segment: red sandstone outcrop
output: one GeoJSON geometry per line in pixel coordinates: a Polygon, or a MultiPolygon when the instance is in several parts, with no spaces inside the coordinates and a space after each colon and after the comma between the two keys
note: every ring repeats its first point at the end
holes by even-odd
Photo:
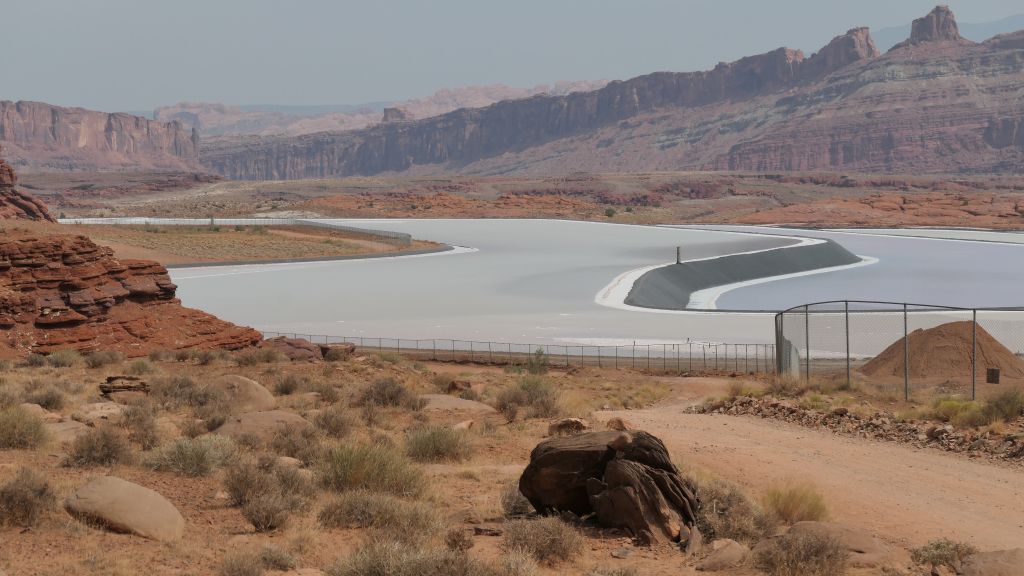
{"type": "Polygon", "coordinates": [[[65,108],[37,102],[19,101],[0,101],[0,144],[4,145],[8,156],[16,165],[59,170],[129,168],[189,169],[197,167],[199,142],[198,132],[187,128],[178,122],[164,123],[122,113],[106,113],[77,108],[65,108]]]}
{"type": "Polygon", "coordinates": [[[96,350],[117,350],[130,357],[143,356],[156,349],[216,348],[236,349],[254,345],[261,340],[260,332],[225,322],[203,312],[182,307],[165,268],[155,262],[116,259],[110,248],[98,246],[84,236],[42,236],[9,228],[0,240],[0,357],[19,357],[31,352],[47,353],[62,349],[73,349],[85,352],[96,350]]]}
{"type": "Polygon", "coordinates": [[[14,188],[17,180],[14,170],[4,160],[0,159],[0,220],[11,219],[18,219],[54,222],[44,203],[31,195],[14,188]]]}
{"type": "Polygon", "coordinates": [[[213,143],[203,149],[203,163],[217,173],[236,179],[312,178],[410,171],[423,175],[453,172],[480,174],[533,174],[578,171],[609,172],[700,169],[752,171],[977,172],[1024,172],[1024,116],[1017,96],[1024,85],[1024,34],[1007,34],[976,45],[960,39],[952,13],[942,6],[915,24],[913,36],[906,46],[880,56],[866,28],[854,28],[807,59],[802,52],[783,48],[695,73],[657,73],[611,84],[599,90],[556,97],[540,96],[454,112],[423,120],[380,125],[363,130],[213,143]]]}

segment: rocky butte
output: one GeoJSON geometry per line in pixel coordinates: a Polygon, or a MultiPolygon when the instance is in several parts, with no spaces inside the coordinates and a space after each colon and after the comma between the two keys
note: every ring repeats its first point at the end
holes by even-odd
{"type": "Polygon", "coordinates": [[[1020,127],[1024,118],[1018,96],[1024,85],[1024,32],[998,36],[979,44],[960,39],[952,11],[940,6],[914,23],[912,38],[881,56],[865,28],[853,28],[808,58],[802,51],[784,48],[722,64],[709,71],[688,73],[660,72],[609,84],[602,89],[559,96],[538,96],[459,110],[423,120],[384,124],[360,130],[210,143],[201,153],[203,164],[215,172],[235,179],[285,179],[377,174],[383,172],[495,174],[549,174],[573,171],[608,172],[702,169],[744,171],[852,170],[868,172],[1024,172],[1024,145],[1020,127]]]}
{"type": "Polygon", "coordinates": [[[31,352],[48,353],[66,348],[86,352],[97,350],[117,350],[130,357],[143,356],[156,349],[218,348],[237,349],[259,344],[263,336],[254,329],[236,326],[200,311],[183,307],[175,296],[176,289],[163,266],[151,261],[117,259],[110,248],[98,246],[86,237],[60,234],[55,225],[24,229],[17,222],[30,219],[52,221],[44,205],[14,190],[14,171],[0,159],[0,215],[4,218],[0,240],[0,358],[22,357],[31,352]]]}
{"type": "Polygon", "coordinates": [[[171,169],[180,170],[194,169],[198,165],[199,133],[176,122],[159,122],[123,113],[106,113],[77,108],[65,108],[37,102],[0,101],[0,144],[5,145],[6,155],[15,165],[48,170],[89,170],[119,168],[171,169]]]}

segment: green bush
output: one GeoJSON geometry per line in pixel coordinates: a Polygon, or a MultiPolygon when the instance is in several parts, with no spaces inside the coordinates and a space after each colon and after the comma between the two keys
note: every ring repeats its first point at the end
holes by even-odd
{"type": "Polygon", "coordinates": [[[42,445],[47,440],[47,433],[43,421],[37,416],[28,412],[17,406],[14,406],[0,410],[0,449],[33,449],[42,445]]]}
{"type": "Polygon", "coordinates": [[[215,435],[192,438],[180,438],[158,448],[147,458],[147,463],[153,470],[171,471],[179,475],[193,477],[206,476],[218,468],[229,464],[235,457],[237,453],[237,448],[233,440],[227,437],[215,435]]]}
{"type": "Polygon", "coordinates": [[[549,367],[549,359],[542,347],[537,347],[533,354],[528,359],[525,367],[527,372],[533,375],[538,375],[547,374],[549,367]]]}
{"type": "Polygon", "coordinates": [[[467,432],[463,430],[456,430],[448,426],[428,425],[409,430],[406,440],[406,452],[414,460],[422,462],[459,462],[469,459],[474,451],[472,441],[467,432]]]}
{"type": "Polygon", "coordinates": [[[124,357],[120,352],[112,351],[98,351],[86,355],[84,359],[85,363],[88,368],[95,369],[114,364],[118,364],[124,361],[124,357]]]}
{"type": "Polygon", "coordinates": [[[1024,411],[1024,392],[1019,389],[1008,389],[991,397],[986,401],[984,410],[986,417],[990,423],[996,420],[1003,420],[1007,422],[1012,422],[1021,416],[1024,411]]]}
{"type": "Polygon", "coordinates": [[[506,523],[501,546],[503,550],[522,550],[528,552],[539,562],[551,565],[572,559],[582,553],[584,546],[584,539],[576,529],[555,517],[546,517],[537,519],[522,519],[512,520],[506,523]]]}
{"type": "Polygon", "coordinates": [[[935,568],[944,566],[954,570],[958,570],[962,561],[978,551],[972,545],[943,538],[930,541],[925,545],[911,550],[911,558],[915,563],[930,565],[935,568]]]}
{"type": "Polygon", "coordinates": [[[770,540],[767,545],[757,547],[754,554],[754,565],[769,576],[836,576],[844,573],[848,556],[848,552],[838,540],[830,536],[813,533],[805,533],[784,536],[770,540]]]}
{"type": "Polygon", "coordinates": [[[769,489],[765,496],[764,503],[766,509],[778,519],[788,524],[792,524],[802,521],[822,521],[828,517],[827,507],[822,496],[815,487],[809,484],[792,484],[787,486],[769,489]]]}
{"type": "Polygon", "coordinates": [[[316,474],[319,482],[325,488],[339,492],[357,489],[364,489],[404,496],[418,496],[424,491],[425,481],[422,471],[414,465],[402,454],[392,448],[380,445],[348,444],[333,447],[324,452],[316,466],[316,474]]]}
{"type": "Polygon", "coordinates": [[[20,526],[26,528],[30,528],[36,525],[42,514],[54,507],[56,500],[56,496],[45,475],[33,471],[27,468],[20,468],[15,477],[0,487],[0,525],[20,526]]]}
{"type": "Polygon", "coordinates": [[[392,495],[359,490],[344,493],[336,499],[324,506],[318,515],[318,522],[326,528],[337,529],[371,529],[377,536],[411,545],[417,545],[427,541],[437,534],[442,526],[438,512],[426,504],[407,501],[392,495]]]}
{"type": "Polygon", "coordinates": [[[76,437],[69,446],[68,453],[64,461],[65,466],[81,467],[100,466],[110,466],[115,464],[131,462],[133,455],[131,446],[126,436],[121,430],[111,426],[103,426],[90,429],[76,437]]]}

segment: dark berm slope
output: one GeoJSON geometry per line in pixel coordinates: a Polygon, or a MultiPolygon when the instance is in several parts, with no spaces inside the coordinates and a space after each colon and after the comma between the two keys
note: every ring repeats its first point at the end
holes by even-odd
{"type": "Polygon", "coordinates": [[[629,305],[654,309],[683,310],[687,308],[692,293],[709,288],[756,279],[858,263],[862,259],[833,241],[827,240],[821,243],[802,246],[780,248],[748,254],[731,255],[713,259],[681,263],[655,269],[643,275],[634,285],[624,302],[629,305]]]}

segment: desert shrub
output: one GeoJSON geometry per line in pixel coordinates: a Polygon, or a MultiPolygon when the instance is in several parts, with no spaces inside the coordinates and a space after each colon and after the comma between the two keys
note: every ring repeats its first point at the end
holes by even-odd
{"type": "Polygon", "coordinates": [[[530,374],[535,375],[547,374],[549,367],[549,358],[542,347],[537,347],[533,354],[530,355],[525,366],[526,371],[530,374]]]}
{"type": "Polygon", "coordinates": [[[159,404],[167,408],[178,408],[184,406],[201,407],[221,398],[222,394],[217,390],[204,385],[200,385],[184,374],[170,377],[164,378],[158,378],[151,382],[151,397],[159,404]]]}
{"type": "Polygon", "coordinates": [[[340,559],[326,569],[325,574],[329,576],[419,576],[423,575],[440,576],[499,576],[497,569],[492,565],[473,558],[466,554],[441,548],[411,548],[401,543],[384,541],[373,541],[359,549],[350,556],[340,559]]]}
{"type": "Polygon", "coordinates": [[[503,488],[500,497],[502,510],[506,517],[513,517],[524,516],[530,513],[533,509],[530,503],[519,489],[518,481],[513,480],[506,483],[503,488]]]}
{"type": "Polygon", "coordinates": [[[0,410],[0,449],[35,449],[44,443],[47,437],[46,429],[42,419],[17,406],[14,406],[0,410]]]}
{"type": "Polygon", "coordinates": [[[259,349],[250,350],[237,354],[235,358],[236,362],[239,366],[254,366],[260,364],[265,364],[276,363],[284,359],[282,354],[276,350],[269,348],[257,348],[259,349]]]}
{"type": "Polygon", "coordinates": [[[138,444],[145,450],[150,450],[158,444],[159,436],[156,421],[156,411],[150,402],[140,402],[127,405],[122,414],[121,424],[128,432],[129,439],[138,444]]]}
{"type": "Polygon", "coordinates": [[[53,508],[56,501],[56,496],[45,476],[27,468],[21,468],[12,479],[0,487],[0,525],[10,525],[28,528],[35,526],[43,513],[53,508]]]}
{"type": "Polygon", "coordinates": [[[535,576],[539,570],[539,565],[530,552],[522,549],[513,548],[504,550],[497,561],[499,572],[502,576],[535,576]]]}
{"type": "Polygon", "coordinates": [[[13,385],[7,383],[4,379],[0,378],[0,409],[5,409],[20,404],[23,400],[23,395],[20,389],[19,389],[13,385]]]}
{"type": "Polygon", "coordinates": [[[425,487],[425,480],[422,471],[408,460],[404,455],[392,448],[381,445],[350,444],[332,447],[323,453],[316,466],[316,474],[319,482],[325,488],[339,492],[357,489],[364,489],[404,496],[419,496],[425,487]]]}
{"type": "Polygon", "coordinates": [[[219,576],[262,576],[264,573],[264,565],[260,554],[256,550],[247,549],[245,550],[233,550],[228,552],[223,558],[218,571],[219,576]]]}
{"type": "Polygon", "coordinates": [[[911,559],[918,564],[929,564],[933,567],[945,566],[954,570],[958,570],[962,561],[978,551],[972,545],[943,538],[930,541],[925,545],[911,550],[911,559]]]}
{"type": "Polygon", "coordinates": [[[133,455],[130,443],[123,431],[112,426],[103,426],[88,430],[75,438],[70,445],[64,461],[65,465],[74,467],[105,466],[130,462],[133,455]]]}
{"type": "Polygon", "coordinates": [[[378,426],[382,423],[383,413],[379,406],[372,404],[366,404],[361,407],[361,415],[365,424],[369,427],[374,427],[378,426]]]}
{"type": "Polygon", "coordinates": [[[1012,422],[1024,413],[1024,392],[1020,389],[1009,389],[989,398],[986,402],[984,408],[985,415],[989,423],[998,420],[1003,420],[1008,422],[1012,422]]]}
{"type": "Polygon", "coordinates": [[[314,425],[320,430],[329,436],[335,438],[341,438],[347,436],[356,425],[356,420],[347,409],[342,406],[335,406],[323,410],[318,413],[314,419],[314,425]]]}
{"type": "Polygon", "coordinates": [[[25,393],[24,400],[26,402],[36,404],[48,410],[58,410],[64,406],[66,399],[64,391],[54,383],[42,384],[33,381],[29,386],[29,390],[25,393]]]}
{"type": "Polygon", "coordinates": [[[436,390],[442,393],[447,393],[454,380],[451,376],[443,374],[433,374],[431,379],[433,385],[436,390]]]}
{"type": "Polygon", "coordinates": [[[215,351],[206,349],[208,350],[193,350],[191,356],[200,366],[206,366],[210,365],[220,357],[219,353],[215,351]]]}
{"type": "Polygon", "coordinates": [[[973,401],[960,399],[948,398],[939,398],[934,401],[933,406],[933,413],[935,418],[948,423],[960,413],[976,405],[973,401]]]}
{"type": "Polygon", "coordinates": [[[146,359],[138,359],[131,362],[126,368],[126,372],[131,375],[139,376],[152,373],[155,370],[152,364],[146,359]]]}
{"type": "Polygon", "coordinates": [[[318,522],[326,528],[338,529],[345,528],[371,529],[376,536],[411,545],[420,544],[428,540],[438,533],[441,527],[438,512],[426,504],[407,501],[392,495],[360,490],[345,492],[334,500],[324,506],[318,515],[318,522]]]}
{"type": "Polygon", "coordinates": [[[275,453],[299,459],[308,464],[313,462],[320,454],[322,447],[320,434],[317,428],[309,426],[295,426],[289,425],[276,430],[270,442],[270,447],[275,453]]]}
{"type": "Polygon", "coordinates": [[[258,531],[274,530],[284,525],[293,512],[306,508],[316,493],[315,486],[297,468],[278,465],[272,460],[262,466],[251,458],[245,458],[235,462],[227,468],[224,480],[224,486],[232,504],[241,506],[243,515],[258,531]]]}
{"type": "Polygon", "coordinates": [[[793,397],[801,395],[806,391],[806,386],[798,378],[788,377],[779,377],[770,381],[767,387],[767,393],[773,396],[780,397],[793,397]]]}
{"type": "Polygon", "coordinates": [[[283,378],[279,379],[275,385],[274,389],[274,393],[278,395],[290,395],[303,387],[305,378],[292,374],[288,374],[283,378]]]}
{"type": "Polygon", "coordinates": [[[148,359],[152,362],[167,362],[175,359],[175,353],[171,351],[167,350],[153,350],[147,355],[148,359]]]}
{"type": "Polygon", "coordinates": [[[154,470],[170,471],[179,475],[193,477],[206,476],[218,468],[230,463],[237,453],[237,448],[233,440],[225,436],[211,435],[194,438],[181,438],[165,444],[154,450],[147,460],[147,464],[154,470]]]}
{"type": "Polygon", "coordinates": [[[498,396],[496,402],[497,408],[509,422],[514,421],[520,410],[525,408],[529,417],[540,417],[544,418],[558,415],[560,411],[559,394],[547,379],[537,376],[525,376],[519,380],[515,386],[501,391],[498,396]]]}
{"type": "Polygon", "coordinates": [[[278,490],[258,494],[242,506],[242,514],[253,526],[257,532],[263,532],[272,531],[282,527],[286,524],[293,510],[291,499],[278,490]]]}
{"type": "Polygon", "coordinates": [[[0,372],[4,372],[9,371],[14,367],[12,361],[5,359],[0,359],[0,372]]]}
{"type": "Polygon", "coordinates": [[[498,395],[495,402],[496,408],[509,423],[514,422],[518,416],[520,408],[526,402],[524,393],[517,387],[503,389],[498,395]]]}
{"type": "Polygon", "coordinates": [[[584,539],[577,530],[555,516],[529,520],[524,519],[512,520],[506,523],[501,547],[505,550],[519,549],[529,552],[538,562],[554,565],[561,561],[569,560],[581,553],[584,545],[584,539]]]}
{"type": "Polygon", "coordinates": [[[473,454],[473,444],[467,432],[463,430],[456,430],[448,426],[428,425],[409,430],[406,440],[406,452],[414,460],[422,462],[459,461],[467,460],[473,454]]]}
{"type": "Polygon", "coordinates": [[[40,354],[36,353],[30,353],[25,359],[26,366],[34,368],[45,366],[47,363],[46,357],[40,354]]]}
{"type": "Polygon", "coordinates": [[[97,351],[89,354],[85,356],[84,360],[87,367],[93,369],[100,368],[108,365],[122,363],[125,357],[120,353],[115,351],[97,351]]]}
{"type": "Polygon", "coordinates": [[[283,571],[287,571],[295,569],[298,563],[294,557],[286,551],[272,544],[267,544],[260,550],[260,556],[263,566],[272,570],[283,571]]]}
{"type": "Polygon", "coordinates": [[[770,488],[764,497],[764,506],[767,511],[783,522],[790,524],[802,521],[822,521],[828,517],[828,511],[823,497],[813,485],[807,484],[795,484],[782,487],[770,488]]]}
{"type": "Polygon", "coordinates": [[[754,554],[754,565],[769,576],[836,576],[844,573],[848,552],[838,540],[828,535],[811,533],[784,536],[771,540],[768,545],[758,547],[754,554]]]}
{"type": "Polygon", "coordinates": [[[196,416],[203,421],[207,431],[214,431],[226,422],[227,418],[230,414],[233,407],[229,399],[224,395],[218,391],[211,389],[208,390],[209,396],[205,398],[203,404],[194,407],[193,411],[196,416]]]}
{"type": "Polygon", "coordinates": [[[389,352],[385,352],[378,355],[381,361],[392,364],[397,364],[401,363],[402,357],[398,354],[389,352]]]}
{"type": "Polygon", "coordinates": [[[338,390],[333,385],[328,382],[324,382],[313,380],[307,381],[304,389],[308,392],[314,392],[320,395],[320,400],[325,403],[332,404],[338,401],[340,397],[338,390]]]}
{"type": "Polygon", "coordinates": [[[330,362],[335,362],[344,360],[348,357],[348,353],[344,350],[340,348],[334,347],[330,347],[323,356],[325,361],[330,362]]]}
{"type": "Polygon", "coordinates": [[[185,362],[191,359],[193,355],[192,350],[176,350],[174,353],[174,359],[178,362],[185,362]]]}
{"type": "Polygon", "coordinates": [[[975,403],[971,403],[964,406],[964,408],[953,416],[949,421],[954,427],[961,428],[972,428],[986,425],[991,423],[991,419],[982,406],[975,403]]]}
{"type": "Polygon", "coordinates": [[[698,491],[702,504],[698,517],[698,527],[702,535],[709,540],[726,538],[749,544],[754,543],[773,534],[775,530],[775,519],[765,512],[759,505],[748,497],[738,485],[716,479],[700,483],[698,491]]]}
{"type": "Polygon", "coordinates": [[[413,393],[402,383],[394,378],[386,377],[375,381],[364,389],[360,396],[359,400],[362,405],[371,405],[394,407],[414,407],[419,397],[413,393]]]}
{"type": "Polygon", "coordinates": [[[464,529],[457,526],[446,531],[444,539],[445,545],[451,551],[464,553],[474,546],[473,534],[464,529]]]}
{"type": "Polygon", "coordinates": [[[76,350],[57,350],[46,357],[46,363],[55,368],[64,368],[71,367],[78,363],[81,359],[81,355],[76,350]]]}

